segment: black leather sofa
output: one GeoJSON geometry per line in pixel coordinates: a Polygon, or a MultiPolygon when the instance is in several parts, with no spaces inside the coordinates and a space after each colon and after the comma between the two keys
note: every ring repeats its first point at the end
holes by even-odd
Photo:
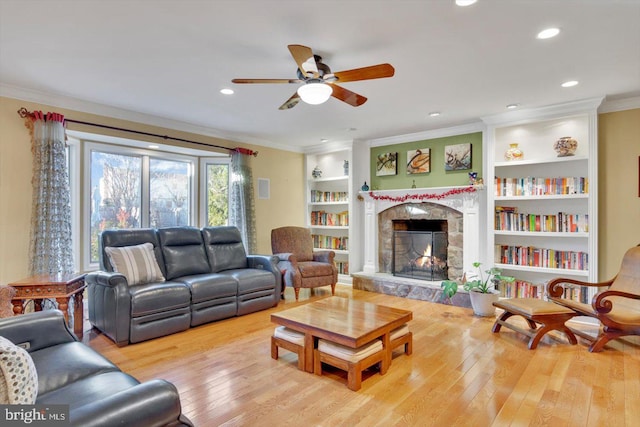
{"type": "Polygon", "coordinates": [[[229,226],[199,228],[191,227],[176,227],[156,229],[123,229],[103,231],[100,236],[100,271],[89,273],[85,279],[88,286],[89,319],[92,325],[100,330],[121,346],[175,333],[205,323],[266,309],[278,305],[282,280],[277,266],[278,258],[271,255],[247,255],[238,228],[229,226]],[[124,275],[114,272],[104,248],[138,245],[152,243],[155,257],[166,281],[129,286],[124,275]]]}
{"type": "Polygon", "coordinates": [[[91,348],[79,342],[67,326],[62,313],[57,310],[48,310],[0,319],[0,335],[27,350],[33,360],[38,378],[37,405],[69,405],[69,425],[87,427],[110,426],[194,426],[182,413],[179,395],[174,385],[164,380],[156,379],[143,383],[123,372],[115,365],[91,348]]]}

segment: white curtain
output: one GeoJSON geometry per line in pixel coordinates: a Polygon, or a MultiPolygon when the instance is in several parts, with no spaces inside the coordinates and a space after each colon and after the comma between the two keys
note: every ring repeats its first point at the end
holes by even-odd
{"type": "Polygon", "coordinates": [[[65,274],[74,272],[72,248],[70,194],[64,123],[64,116],[56,113],[45,114],[36,110],[31,117],[33,168],[32,186],[33,190],[30,250],[30,274],[65,274]]]}
{"type": "Polygon", "coordinates": [[[249,156],[238,152],[233,152],[231,156],[229,209],[229,218],[230,224],[235,226],[240,230],[245,247],[248,253],[252,254],[256,253],[256,232],[255,221],[254,192],[252,172],[247,160],[249,156]]]}

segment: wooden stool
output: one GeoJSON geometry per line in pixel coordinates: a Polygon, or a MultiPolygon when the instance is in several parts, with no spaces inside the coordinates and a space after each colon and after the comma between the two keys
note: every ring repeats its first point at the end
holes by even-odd
{"type": "Polygon", "coordinates": [[[275,328],[274,334],[271,338],[271,357],[276,360],[278,359],[278,348],[280,347],[290,351],[296,353],[298,357],[298,369],[305,371],[305,352],[304,341],[305,335],[301,333],[285,327],[283,325],[275,328]]]}
{"type": "Polygon", "coordinates": [[[577,344],[577,340],[574,334],[565,324],[565,322],[578,314],[574,311],[554,303],[535,298],[514,298],[501,300],[493,303],[494,306],[503,309],[504,313],[497,319],[492,328],[492,332],[498,333],[503,326],[526,335],[531,338],[528,345],[529,350],[535,349],[543,336],[548,332],[552,330],[557,330],[565,333],[569,341],[572,345],[577,344]],[[512,324],[507,323],[506,320],[513,315],[519,315],[525,318],[531,330],[526,330],[512,324]],[[541,325],[539,328],[537,324],[541,325]]]}
{"type": "Polygon", "coordinates": [[[317,347],[314,351],[314,371],[316,375],[322,375],[322,363],[326,363],[330,365],[346,371],[348,376],[347,385],[350,390],[356,391],[361,388],[362,375],[362,371],[379,362],[381,375],[385,375],[387,368],[384,362],[384,351],[382,343],[379,339],[358,348],[351,348],[335,343],[326,340],[320,339],[317,347]]]}
{"type": "Polygon", "coordinates": [[[401,345],[404,345],[404,351],[406,355],[412,355],[412,333],[410,332],[407,324],[405,324],[398,328],[397,328],[390,333],[390,344],[391,350],[395,349],[401,345]]]}

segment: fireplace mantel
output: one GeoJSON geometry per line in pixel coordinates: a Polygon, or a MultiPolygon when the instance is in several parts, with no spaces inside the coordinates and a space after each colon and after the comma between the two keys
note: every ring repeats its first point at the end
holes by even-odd
{"type": "Polygon", "coordinates": [[[437,204],[448,207],[463,214],[463,271],[472,270],[472,263],[479,260],[481,242],[480,235],[480,199],[479,192],[484,191],[484,186],[478,186],[437,187],[429,188],[388,190],[359,193],[364,201],[364,216],[363,220],[364,228],[364,259],[363,272],[369,274],[379,273],[378,256],[378,214],[387,209],[405,203],[416,203],[425,202],[437,204]],[[462,191],[473,187],[475,191],[462,191]]]}

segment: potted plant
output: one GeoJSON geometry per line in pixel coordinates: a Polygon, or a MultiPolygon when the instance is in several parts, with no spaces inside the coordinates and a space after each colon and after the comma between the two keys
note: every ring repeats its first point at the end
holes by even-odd
{"type": "MultiPolygon", "coordinates": [[[[481,262],[474,262],[473,265],[477,270],[477,274],[473,275],[472,280],[467,280],[466,275],[462,285],[465,290],[469,292],[470,300],[475,315],[482,316],[492,316],[496,312],[492,302],[498,301],[499,293],[495,289],[495,285],[500,282],[509,283],[515,281],[514,277],[502,275],[502,271],[494,267],[484,272],[480,269],[481,262]]],[[[458,289],[459,284],[455,281],[448,280],[441,283],[441,287],[443,290],[443,295],[450,300],[454,296],[458,289]]]]}

